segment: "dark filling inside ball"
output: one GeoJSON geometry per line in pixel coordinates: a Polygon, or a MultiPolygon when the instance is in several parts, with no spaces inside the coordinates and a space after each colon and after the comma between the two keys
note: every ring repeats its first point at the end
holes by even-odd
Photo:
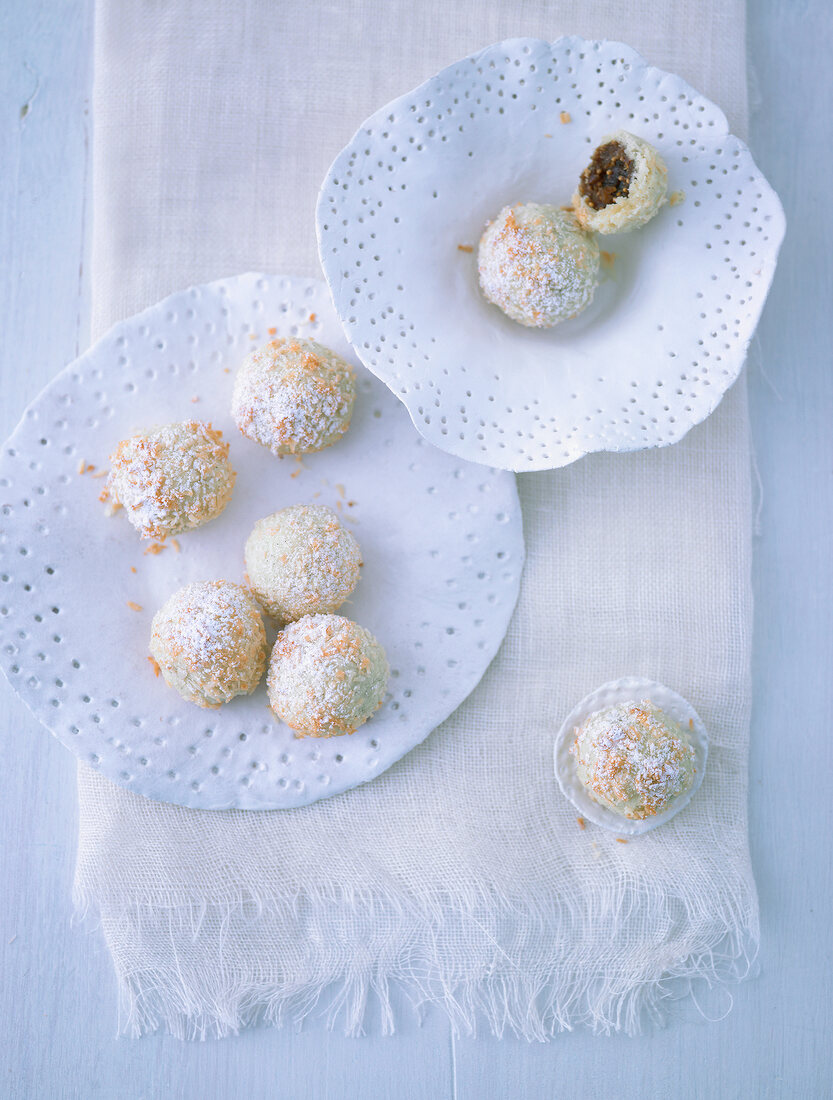
{"type": "Polygon", "coordinates": [[[593,210],[601,210],[621,196],[627,196],[634,168],[634,164],[622,144],[616,141],[611,141],[598,147],[593,154],[590,163],[580,176],[579,192],[593,210]]]}

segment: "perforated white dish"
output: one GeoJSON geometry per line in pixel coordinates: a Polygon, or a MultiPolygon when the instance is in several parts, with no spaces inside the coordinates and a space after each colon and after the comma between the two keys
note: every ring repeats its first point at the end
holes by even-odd
{"type": "Polygon", "coordinates": [[[587,820],[623,835],[639,835],[662,825],[682,810],[690,801],[702,782],[708,755],[708,733],[696,710],[680,695],[661,684],[638,677],[626,677],[603,685],[583,699],[566,718],[556,737],[554,745],[555,774],[562,792],[587,820]],[[694,782],[690,790],[676,799],[666,812],[644,820],[627,820],[592,799],[579,779],[570,747],[575,739],[575,731],[592,713],[620,702],[641,701],[648,699],[672,717],[688,731],[695,751],[696,773],[694,782]]]}
{"type": "Polygon", "coordinates": [[[184,291],[114,328],[93,349],[65,369],[30,406],[0,456],[0,662],[10,682],[39,719],[74,753],[116,782],[149,797],[199,808],[280,808],[303,805],[374,778],[426,737],[475,687],[501,642],[516,600],[523,560],[521,517],[513,476],[461,462],[427,445],[411,426],[404,409],[372,375],[360,368],[353,424],[342,442],[316,455],[280,460],[236,432],[229,411],[234,369],[258,341],[299,332],[350,355],[323,281],[248,275],[184,291]],[[210,578],[244,579],[243,544],[255,520],[287,504],[312,501],[329,505],[340,513],[361,544],[364,563],[360,585],[342,612],[369,628],[385,646],[392,670],[388,699],[375,717],[353,735],[325,740],[297,739],[268,709],[265,687],[216,711],[188,705],[155,674],[147,658],[151,616],[173,590],[186,583],[210,578]],[[194,417],[210,420],[224,431],[238,476],[232,501],[220,518],[153,555],[120,512],[109,519],[99,498],[108,455],[119,440],[150,425],[194,417]],[[81,462],[97,468],[79,475],[81,462]]]}
{"type": "Polygon", "coordinates": [[[780,203],[719,109],[678,77],[651,67],[627,45],[567,37],[551,43],[526,38],[503,41],[456,63],[370,117],[334,162],[319,195],[317,218],[321,260],[345,331],[362,361],[402,399],[419,431],[436,446],[470,460],[519,471],[563,466],[594,450],[625,451],[674,443],[712,411],[738,374],[771,281],[785,224],[780,203]],[[478,289],[476,250],[484,225],[506,204],[531,201],[568,204],[593,149],[605,135],[623,127],[655,144],[669,165],[669,191],[685,193],[640,231],[598,238],[607,254],[594,304],[578,317],[548,331],[524,329],[484,300],[478,289]]]}

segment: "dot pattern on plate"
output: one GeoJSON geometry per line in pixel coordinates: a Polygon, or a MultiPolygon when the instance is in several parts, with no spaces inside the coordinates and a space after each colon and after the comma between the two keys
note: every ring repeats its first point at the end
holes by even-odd
{"type": "Polygon", "coordinates": [[[340,444],[319,454],[279,460],[235,431],[229,410],[233,371],[257,340],[303,332],[350,356],[323,281],[249,275],[181,292],[114,329],[57,377],[25,412],[13,436],[0,451],[0,664],[10,682],[39,719],[80,758],[116,782],[152,798],[203,808],[280,808],[307,804],[375,777],[428,735],[474,688],[500,645],[517,597],[523,561],[522,521],[513,477],[498,471],[467,465],[429,446],[413,429],[403,408],[373,376],[359,367],[356,409],[351,430],[340,444]],[[388,698],[376,716],[353,735],[322,743],[298,740],[269,711],[265,687],[214,712],[186,704],[157,677],[147,660],[151,615],[182,584],[217,577],[243,581],[243,545],[256,518],[303,500],[330,505],[359,539],[365,564],[360,584],[342,612],[368,627],[385,646],[392,669],[388,698]],[[223,430],[238,477],[235,494],[221,517],[156,554],[149,554],[121,512],[108,519],[99,500],[108,455],[118,440],[149,424],[200,416],[223,430]]]}
{"type": "Polygon", "coordinates": [[[501,42],[457,63],[369,118],[332,165],[319,196],[317,216],[320,256],[344,329],[362,361],[406,404],[419,431],[435,445],[473,461],[521,471],[562,466],[593,450],[625,451],[674,443],[711,412],[739,373],[772,277],[785,223],[780,203],[717,107],[675,76],[651,67],[627,45],[571,38],[549,43],[524,38],[501,42]],[[477,244],[485,223],[509,202],[569,202],[581,172],[600,138],[623,127],[656,144],[669,166],[669,191],[683,194],[640,231],[600,239],[607,254],[602,283],[589,310],[548,332],[524,331],[483,300],[477,288],[477,244]]]}

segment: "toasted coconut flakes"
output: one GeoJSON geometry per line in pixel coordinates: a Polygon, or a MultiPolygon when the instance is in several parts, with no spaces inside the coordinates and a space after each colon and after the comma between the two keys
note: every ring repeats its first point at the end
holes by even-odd
{"type": "Polygon", "coordinates": [[[669,206],[673,207],[685,201],[686,196],[684,190],[674,190],[669,197],[668,202],[669,206]]]}
{"type": "Polygon", "coordinates": [[[328,348],[306,339],[279,339],[266,344],[248,356],[237,372],[232,401],[232,413],[240,431],[254,441],[270,448],[274,454],[301,453],[321,450],[338,440],[349,427],[355,395],[355,379],[352,367],[328,348]]]}
{"type": "Polygon", "coordinates": [[[479,284],[486,299],[499,307],[513,320],[531,327],[551,327],[581,312],[591,302],[598,280],[599,252],[595,239],[581,231],[573,214],[549,205],[526,203],[504,208],[486,229],[481,240],[478,255],[479,284]]]}
{"type": "Polygon", "coordinates": [[[585,819],[580,816],[576,819],[580,829],[584,830],[586,826],[585,819]]]}
{"type": "Polygon", "coordinates": [[[267,331],[269,336],[275,336],[277,332],[277,328],[275,327],[270,327],[267,331]]]}
{"type": "Polygon", "coordinates": [[[143,606],[138,604],[133,601],[127,601],[127,606],[132,610],[138,612],[143,611],[143,606]]]}
{"type": "Polygon", "coordinates": [[[618,838],[615,838],[618,843],[622,844],[626,844],[629,842],[625,839],[616,837],[618,838]]]}
{"type": "Polygon", "coordinates": [[[172,538],[170,545],[172,546],[176,553],[178,553],[182,550],[179,542],[176,538],[172,538]]]}
{"type": "Polygon", "coordinates": [[[572,121],[570,113],[566,111],[561,111],[559,115],[559,119],[562,124],[568,124],[572,121]]]}
{"type": "Polygon", "coordinates": [[[361,553],[355,538],[341,526],[332,510],[320,505],[293,505],[257,521],[245,547],[245,563],[254,594],[269,614],[278,621],[285,622],[298,619],[311,613],[333,612],[345,601],[359,580],[361,553]]]}
{"type": "Polygon", "coordinates": [[[154,542],[149,545],[144,551],[144,555],[156,555],[163,551],[165,547],[162,543],[154,542]]]}
{"type": "Polygon", "coordinates": [[[352,732],[372,716],[384,700],[389,669],[382,647],[367,630],[339,616],[314,615],[289,625],[277,636],[270,663],[268,686],[269,698],[275,713],[301,736],[335,736],[352,732]]]}
{"type": "Polygon", "coordinates": [[[147,659],[151,664],[154,670],[154,673],[157,678],[160,674],[160,667],[157,661],[152,656],[148,656],[147,659]]]}
{"type": "Polygon", "coordinates": [[[648,700],[641,703],[630,701],[605,708],[590,715],[576,731],[576,739],[569,751],[575,758],[579,778],[592,798],[628,818],[643,819],[663,812],[675,798],[690,788],[693,781],[694,751],[687,735],[674,720],[648,700]]]}
{"type": "Polygon", "coordinates": [[[137,570],[135,566],[131,566],[130,569],[132,573],[136,574],[137,572],[137,570]]]}
{"type": "Polygon", "coordinates": [[[474,251],[473,246],[465,244],[458,244],[457,247],[458,250],[465,253],[471,253],[474,251]]]}
{"type": "Polygon", "coordinates": [[[317,318],[317,314],[315,312],[311,312],[309,316],[309,320],[310,324],[315,322],[317,318]]]}
{"type": "Polygon", "coordinates": [[[109,518],[115,515],[122,506],[121,501],[112,498],[109,490],[106,486],[99,495],[99,501],[106,504],[105,513],[109,518]]]}
{"type": "Polygon", "coordinates": [[[124,504],[130,521],[143,537],[161,541],[167,536],[201,525],[220,514],[231,497],[235,476],[228,461],[229,444],[222,442],[222,433],[207,423],[192,420],[165,425],[150,432],[123,440],[111,457],[111,473],[107,486],[113,499],[124,504]]]}
{"type": "Polygon", "coordinates": [[[266,638],[260,612],[251,595],[243,586],[223,581],[214,581],[189,585],[175,592],[154,616],[151,634],[150,654],[157,659],[166,682],[189,701],[204,707],[215,708],[238,695],[251,693],[260,681],[266,660],[266,638]]]}

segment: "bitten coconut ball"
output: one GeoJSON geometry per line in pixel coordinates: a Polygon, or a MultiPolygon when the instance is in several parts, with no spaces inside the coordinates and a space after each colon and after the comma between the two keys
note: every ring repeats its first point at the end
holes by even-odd
{"type": "Polygon", "coordinates": [[[167,683],[185,699],[202,707],[216,708],[238,695],[252,693],[260,682],[266,662],[266,636],[259,608],[245,587],[222,580],[190,584],[175,592],[152,619],[150,652],[167,683]]]}
{"type": "Polygon", "coordinates": [[[310,339],[275,339],[250,354],[238,370],[232,398],[232,414],[239,429],[244,435],[268,448],[276,455],[306,453],[320,451],[337,441],[349,428],[355,397],[355,379],[353,369],[346,361],[329,349],[310,339]]]}
{"type": "Polygon", "coordinates": [[[573,201],[576,217],[584,229],[604,234],[626,232],[644,225],[654,217],[666,200],[667,184],[667,168],[657,150],[646,141],[621,129],[607,138],[597,147],[581,176],[573,201]]]}
{"type": "Polygon", "coordinates": [[[360,548],[354,536],[344,528],[331,508],[319,505],[293,505],[257,521],[245,545],[245,561],[249,582],[256,597],[271,617],[284,623],[312,614],[326,614],[336,611],[356,587],[362,562],[360,548]]]}
{"type": "Polygon", "coordinates": [[[110,458],[111,468],[106,488],[113,506],[123,506],[129,520],[142,537],[161,540],[207,523],[221,513],[231,498],[236,475],[228,461],[229,444],[222,442],[222,432],[198,421],[186,421],[166,425],[120,442],[110,458]]]}
{"type": "Polygon", "coordinates": [[[577,730],[575,740],[569,751],[575,756],[578,777],[592,799],[625,818],[641,820],[664,812],[680,796],[692,787],[695,776],[695,752],[688,733],[674,719],[648,700],[641,702],[623,702],[592,713],[577,730]]]}
{"type": "Polygon", "coordinates": [[[504,207],[493,222],[488,224],[479,244],[478,263],[480,286],[485,297],[515,321],[528,327],[549,328],[577,315],[589,305],[593,298],[599,275],[599,248],[593,237],[583,232],[572,213],[551,205],[528,203],[504,207]]]}
{"type": "Polygon", "coordinates": [[[279,633],[272,651],[267,682],[270,703],[276,716],[296,731],[297,736],[329,737],[353,733],[375,713],[384,700],[390,669],[383,648],[369,631],[353,622],[337,615],[315,615],[305,617],[287,626],[279,633]]]}

